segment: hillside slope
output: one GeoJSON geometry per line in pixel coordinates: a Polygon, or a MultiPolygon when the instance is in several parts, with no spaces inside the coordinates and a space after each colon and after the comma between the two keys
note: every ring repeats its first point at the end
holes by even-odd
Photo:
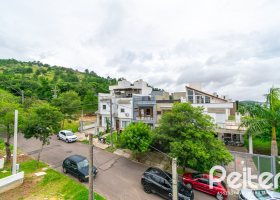
{"type": "Polygon", "coordinates": [[[1,88],[10,92],[17,96],[21,96],[23,90],[25,98],[37,98],[43,100],[51,101],[55,93],[59,95],[64,92],[72,90],[77,92],[83,102],[87,100],[93,100],[96,108],[97,102],[97,98],[92,97],[101,92],[108,92],[109,85],[115,85],[117,80],[109,77],[105,78],[97,75],[95,72],[86,70],[82,72],[68,68],[57,66],[52,66],[38,62],[24,62],[11,59],[0,59],[0,88],[1,88]]]}

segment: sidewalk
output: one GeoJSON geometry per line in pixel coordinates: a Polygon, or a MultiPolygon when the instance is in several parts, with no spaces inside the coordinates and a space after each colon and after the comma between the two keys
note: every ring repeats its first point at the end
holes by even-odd
{"type": "MultiPolygon", "coordinates": [[[[82,141],[87,140],[89,139],[87,135],[87,138],[86,135],[87,133],[91,133],[94,131],[90,129],[85,131],[84,132],[84,133],[79,132],[75,133],[77,136],[78,137],[78,141],[82,141]]],[[[93,144],[94,146],[104,150],[105,149],[110,145],[104,144],[98,141],[98,138],[93,138],[93,144]]]]}

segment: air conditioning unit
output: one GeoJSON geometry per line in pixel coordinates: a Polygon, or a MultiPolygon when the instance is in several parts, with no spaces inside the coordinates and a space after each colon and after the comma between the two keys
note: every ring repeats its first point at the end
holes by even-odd
{"type": "Polygon", "coordinates": [[[125,113],[125,116],[128,117],[129,117],[129,113],[125,113]]]}

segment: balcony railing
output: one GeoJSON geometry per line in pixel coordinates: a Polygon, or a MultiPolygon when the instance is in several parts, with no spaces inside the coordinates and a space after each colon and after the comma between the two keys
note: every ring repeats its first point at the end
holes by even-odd
{"type": "Polygon", "coordinates": [[[153,121],[154,118],[149,116],[143,117],[138,117],[140,116],[136,117],[136,120],[141,121],[153,121]]]}

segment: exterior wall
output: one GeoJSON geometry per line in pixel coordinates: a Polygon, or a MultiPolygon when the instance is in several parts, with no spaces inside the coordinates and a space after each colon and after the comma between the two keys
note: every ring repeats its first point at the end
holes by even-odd
{"type": "Polygon", "coordinates": [[[0,194],[12,189],[13,189],[19,186],[23,183],[24,176],[24,172],[20,172],[18,173],[13,175],[0,179],[0,194]]]}
{"type": "Polygon", "coordinates": [[[174,92],[173,94],[172,92],[172,97],[174,100],[178,100],[182,98],[186,98],[186,92],[174,92]]]}
{"type": "Polygon", "coordinates": [[[166,112],[171,111],[173,106],[173,102],[159,103],[157,101],[156,108],[156,124],[159,124],[159,122],[164,112],[166,112]]]}

